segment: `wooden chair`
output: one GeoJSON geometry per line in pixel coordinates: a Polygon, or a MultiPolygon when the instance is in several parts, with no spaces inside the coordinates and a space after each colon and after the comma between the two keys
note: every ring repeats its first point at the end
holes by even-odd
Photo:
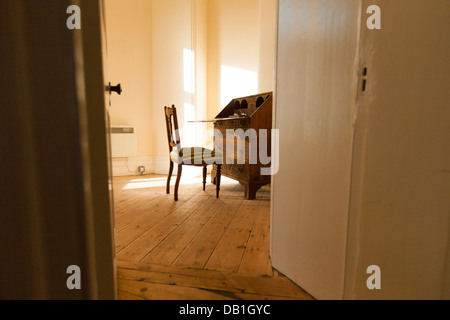
{"type": "Polygon", "coordinates": [[[207,166],[213,163],[217,158],[221,160],[216,162],[217,171],[215,180],[216,184],[216,197],[219,198],[221,174],[221,162],[222,156],[214,151],[200,147],[196,147],[182,148],[180,142],[177,114],[174,104],[172,107],[165,107],[165,117],[170,157],[170,165],[167,182],[166,189],[167,194],[170,194],[170,182],[175,162],[178,166],[178,170],[174,193],[174,200],[178,202],[178,192],[182,171],[182,166],[185,165],[203,167],[203,190],[205,191],[206,186],[207,166]]]}

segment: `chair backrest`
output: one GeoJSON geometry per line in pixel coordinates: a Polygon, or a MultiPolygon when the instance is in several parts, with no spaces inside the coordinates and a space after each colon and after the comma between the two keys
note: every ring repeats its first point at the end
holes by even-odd
{"type": "Polygon", "coordinates": [[[164,108],[165,112],[165,117],[167,133],[168,142],[169,148],[169,152],[172,152],[173,148],[177,147],[179,151],[181,149],[180,144],[179,128],[178,127],[177,113],[176,109],[174,105],[171,106],[173,107],[167,107],[167,106],[164,108]]]}

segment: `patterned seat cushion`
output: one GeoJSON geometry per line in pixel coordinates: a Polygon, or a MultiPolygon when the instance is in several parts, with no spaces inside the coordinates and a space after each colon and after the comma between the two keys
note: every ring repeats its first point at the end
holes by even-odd
{"type": "Polygon", "coordinates": [[[178,149],[174,148],[170,155],[172,162],[177,164],[194,165],[207,165],[216,163],[217,164],[222,164],[222,154],[213,150],[208,149],[200,147],[191,147],[189,148],[182,148],[178,154],[178,149]]]}

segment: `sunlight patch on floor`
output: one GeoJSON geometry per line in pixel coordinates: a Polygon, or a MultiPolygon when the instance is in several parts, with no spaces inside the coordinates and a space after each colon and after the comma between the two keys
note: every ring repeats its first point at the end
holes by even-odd
{"type": "MultiPolygon", "coordinates": [[[[122,190],[144,189],[149,188],[162,187],[166,186],[167,181],[167,177],[158,177],[154,178],[144,177],[142,178],[137,178],[133,179],[122,188],[122,190]]],[[[181,178],[180,185],[202,184],[203,179],[200,175],[199,177],[191,177],[181,178]]],[[[171,185],[174,185],[176,180],[176,175],[171,177],[171,185]]],[[[208,176],[207,181],[208,185],[210,182],[210,176],[208,176]]],[[[223,177],[222,176],[222,182],[229,178],[223,177]]]]}

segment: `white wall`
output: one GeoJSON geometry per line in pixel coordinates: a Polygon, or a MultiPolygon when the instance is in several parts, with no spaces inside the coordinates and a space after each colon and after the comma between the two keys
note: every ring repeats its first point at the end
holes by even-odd
{"type": "Polygon", "coordinates": [[[138,173],[137,166],[144,165],[148,173],[153,171],[153,165],[152,158],[154,149],[152,135],[152,121],[154,116],[152,110],[152,18],[152,2],[147,0],[105,0],[108,53],[108,69],[110,78],[113,85],[121,83],[124,91],[120,96],[114,93],[111,97],[111,125],[135,126],[137,134],[137,152],[136,157],[121,159],[114,159],[113,164],[114,175],[131,175],[138,173]]]}
{"type": "Polygon", "coordinates": [[[444,282],[450,271],[448,261],[449,256],[450,190],[450,81],[448,76],[450,72],[450,2],[442,0],[421,1],[417,0],[395,1],[365,1],[363,5],[378,4],[382,11],[382,29],[377,31],[362,30],[363,43],[360,60],[368,65],[368,92],[360,98],[360,111],[357,122],[351,200],[346,298],[371,299],[449,299],[450,285],[444,282]],[[365,284],[367,278],[366,269],[371,264],[380,265],[382,290],[368,291],[365,284]]]}
{"type": "MultiPolygon", "coordinates": [[[[186,146],[197,145],[203,138],[199,133],[197,125],[188,123],[190,120],[205,119],[206,103],[206,2],[197,0],[191,1],[169,0],[153,0],[152,30],[153,34],[153,54],[152,58],[153,70],[153,112],[152,135],[154,143],[155,167],[155,172],[167,174],[169,166],[169,153],[164,116],[164,106],[177,106],[178,120],[181,131],[182,145],[186,146]]],[[[183,176],[187,175],[190,168],[185,168],[183,176]]],[[[190,174],[195,174],[196,169],[190,174]]]]}
{"type": "Polygon", "coordinates": [[[276,15],[276,0],[259,0],[259,39],[258,82],[258,92],[261,93],[273,91],[275,52],[275,37],[276,15]]]}
{"type": "Polygon", "coordinates": [[[234,98],[258,93],[259,49],[259,0],[208,0],[208,118],[213,118],[234,98]]]}
{"type": "Polygon", "coordinates": [[[272,190],[272,261],[275,268],[284,273],[315,297],[321,299],[342,299],[344,280],[350,171],[353,132],[352,128],[355,114],[357,37],[360,13],[358,0],[333,1],[293,0],[280,0],[279,5],[279,20],[275,115],[275,128],[280,129],[279,173],[273,177],[272,190]]]}
{"type": "MultiPolygon", "coordinates": [[[[207,99],[207,119],[213,119],[233,98],[265,92],[273,91],[274,70],[275,0],[208,0],[207,49],[208,57],[207,62],[208,66],[207,73],[208,90],[207,99]]],[[[212,146],[212,133],[207,144],[212,146]]],[[[210,130],[214,127],[210,124],[206,128],[210,130]]]]}

